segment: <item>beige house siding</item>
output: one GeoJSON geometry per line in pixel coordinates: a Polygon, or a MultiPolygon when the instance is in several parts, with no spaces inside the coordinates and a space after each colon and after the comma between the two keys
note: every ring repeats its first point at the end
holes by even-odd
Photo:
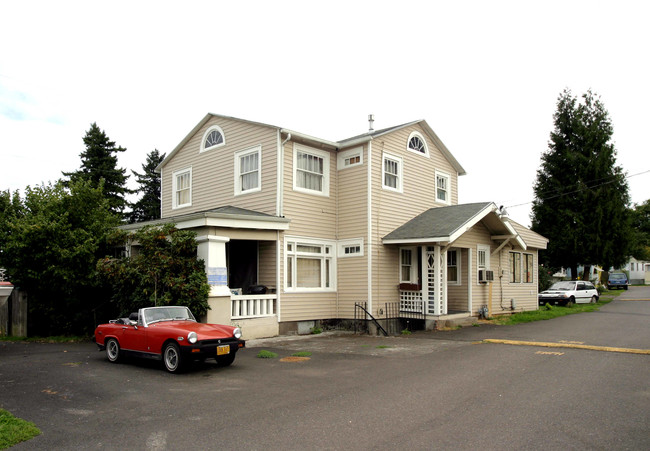
{"type": "Polygon", "coordinates": [[[239,207],[258,211],[269,214],[276,214],[277,129],[220,117],[212,117],[195,133],[162,169],[162,218],[209,210],[222,206],[235,205],[239,207]],[[256,147],[261,145],[261,191],[235,196],[234,168],[236,152],[256,147]],[[172,209],[173,173],[187,168],[192,168],[191,206],[172,209]],[[226,145],[201,153],[201,141],[206,130],[214,125],[218,125],[224,132],[226,145]]]}
{"type": "Polygon", "coordinates": [[[387,234],[429,208],[446,205],[436,202],[435,189],[436,171],[442,172],[450,176],[451,205],[457,204],[458,175],[453,167],[444,157],[420,126],[416,124],[379,137],[372,141],[372,216],[373,234],[372,238],[373,258],[373,309],[375,314],[378,303],[399,301],[399,250],[397,246],[384,246],[380,240],[387,234]],[[391,191],[383,188],[382,173],[384,154],[402,158],[402,192],[391,191]],[[426,140],[429,152],[429,157],[407,150],[408,137],[414,131],[419,133],[426,140]]]}
{"type": "Polygon", "coordinates": [[[501,267],[504,273],[502,282],[503,288],[503,305],[499,304],[494,310],[495,315],[501,312],[512,312],[511,305],[511,300],[514,299],[516,305],[514,311],[530,310],[534,310],[538,308],[538,253],[536,249],[523,250],[517,247],[511,249],[507,246],[501,253],[501,267]],[[531,283],[523,282],[523,268],[522,271],[522,282],[511,282],[510,253],[512,251],[522,254],[522,262],[525,254],[529,254],[533,256],[533,279],[531,283]]]}
{"type": "MultiPolygon", "coordinates": [[[[460,285],[448,284],[447,287],[448,311],[467,311],[468,301],[468,279],[469,275],[468,256],[469,254],[468,249],[464,249],[456,247],[453,247],[449,249],[459,251],[459,257],[458,262],[460,266],[460,285]]],[[[475,268],[475,263],[472,263],[472,267],[475,268]]],[[[473,251],[473,256],[476,254],[473,251]]]]}
{"type": "Polygon", "coordinates": [[[260,241],[258,244],[258,283],[266,286],[272,289],[276,288],[276,242],[266,241],[260,241]]]}
{"type": "Polygon", "coordinates": [[[285,292],[285,272],[286,262],[285,251],[286,236],[316,239],[336,240],[337,200],[337,189],[336,152],[304,144],[289,141],[283,145],[283,215],[291,220],[290,229],[281,236],[281,273],[280,277],[282,289],[281,296],[281,321],[296,321],[335,318],[337,310],[337,291],[319,292],[285,292]],[[301,192],[294,189],[294,149],[297,144],[321,152],[329,152],[329,194],[325,196],[301,192]]]}

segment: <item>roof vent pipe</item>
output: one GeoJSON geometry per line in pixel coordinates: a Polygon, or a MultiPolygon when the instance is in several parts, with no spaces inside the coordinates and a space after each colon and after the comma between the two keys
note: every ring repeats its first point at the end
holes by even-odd
{"type": "Polygon", "coordinates": [[[374,122],[374,114],[370,114],[368,115],[369,129],[369,133],[372,133],[374,130],[373,126],[374,122]]]}

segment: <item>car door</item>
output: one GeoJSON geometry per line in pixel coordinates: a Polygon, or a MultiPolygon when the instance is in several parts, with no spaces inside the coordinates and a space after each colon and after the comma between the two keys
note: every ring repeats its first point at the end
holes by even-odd
{"type": "Polygon", "coordinates": [[[120,339],[120,346],[122,349],[141,352],[145,350],[146,342],[146,329],[141,325],[124,325],[122,328],[122,335],[120,339]]]}
{"type": "Polygon", "coordinates": [[[576,287],[576,303],[584,303],[589,302],[587,288],[584,282],[577,282],[576,287]]]}

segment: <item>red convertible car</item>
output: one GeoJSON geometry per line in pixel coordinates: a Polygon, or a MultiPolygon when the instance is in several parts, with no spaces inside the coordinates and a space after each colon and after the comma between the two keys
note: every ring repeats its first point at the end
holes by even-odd
{"type": "Polygon", "coordinates": [[[95,331],[95,341],[101,351],[105,350],[109,361],[118,362],[124,354],[162,360],[167,371],[174,373],[182,370],[189,361],[196,360],[203,360],[214,357],[219,365],[228,366],[234,361],[237,351],[245,346],[245,341],[241,339],[241,330],[237,327],[222,325],[198,323],[188,308],[184,306],[145,307],[125,318],[120,318],[98,326],[95,331]]]}

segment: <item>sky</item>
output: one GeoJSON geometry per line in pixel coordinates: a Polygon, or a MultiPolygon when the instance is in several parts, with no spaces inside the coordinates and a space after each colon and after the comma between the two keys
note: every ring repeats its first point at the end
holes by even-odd
{"type": "Polygon", "coordinates": [[[650,2],[644,1],[422,1],[174,1],[0,1],[0,190],[24,191],[25,187],[52,182],[79,168],[84,134],[94,122],[126,152],[119,154],[119,167],[141,172],[149,151],[170,152],[208,112],[270,124],[336,142],[368,131],[368,114],[375,114],[375,130],[424,118],[468,173],[459,179],[459,203],[491,201],[506,207],[513,220],[529,227],[534,180],[552,130],[557,98],[566,87],[578,97],[590,89],[601,99],[612,120],[618,165],[627,173],[632,203],[641,203],[650,198],[650,147],[645,133],[650,122],[650,26],[650,2]]]}

